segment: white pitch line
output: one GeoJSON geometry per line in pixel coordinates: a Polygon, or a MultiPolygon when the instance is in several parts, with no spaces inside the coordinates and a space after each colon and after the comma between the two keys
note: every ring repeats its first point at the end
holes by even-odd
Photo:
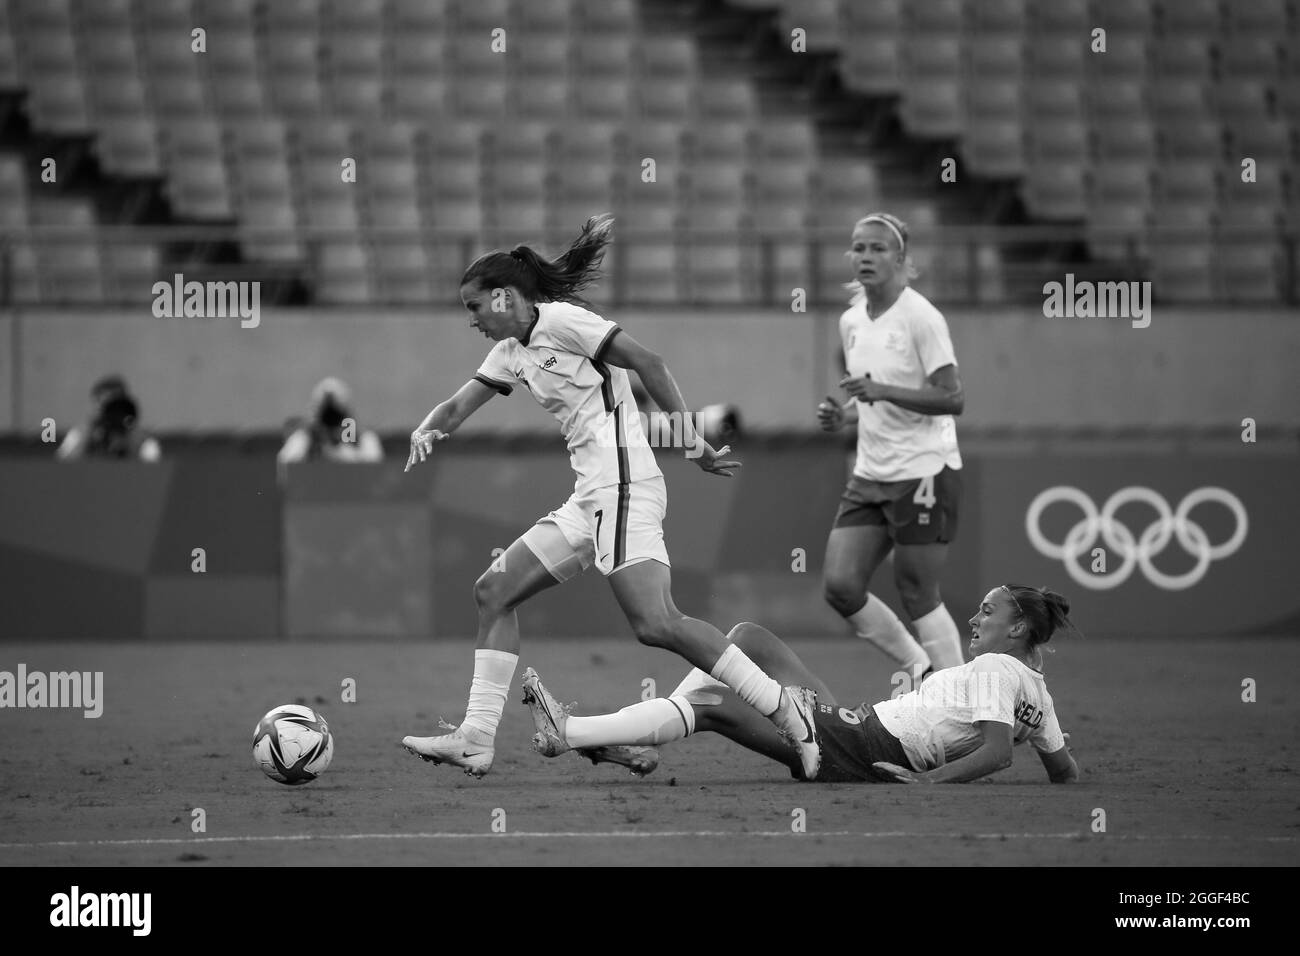
{"type": "Polygon", "coordinates": [[[987,840],[1072,840],[1106,842],[1213,841],[1288,843],[1300,841],[1297,836],[1267,836],[1107,834],[1093,834],[1085,832],[1041,833],[983,833],[895,831],[830,831],[797,833],[787,830],[772,831],[641,831],[472,833],[444,832],[270,835],[218,836],[213,837],[29,842],[25,843],[0,843],[0,850],[66,847],[166,845],[186,846],[229,843],[254,843],[380,840],[480,840],[710,838],[755,837],[759,838],[824,837],[864,839],[964,839],[987,840]]]}

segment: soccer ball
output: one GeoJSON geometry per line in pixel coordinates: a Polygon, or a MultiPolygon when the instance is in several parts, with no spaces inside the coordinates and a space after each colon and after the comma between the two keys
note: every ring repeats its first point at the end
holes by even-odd
{"type": "Polygon", "coordinates": [[[323,717],[307,706],[288,704],[275,708],[264,716],[255,728],[253,743],[253,755],[258,767],[271,779],[290,786],[305,784],[313,780],[329,767],[333,754],[333,737],[323,717]]]}

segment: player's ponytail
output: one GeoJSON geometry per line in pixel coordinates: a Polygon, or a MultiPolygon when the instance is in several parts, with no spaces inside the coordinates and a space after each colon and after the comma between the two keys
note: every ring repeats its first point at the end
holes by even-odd
{"type": "Polygon", "coordinates": [[[473,282],[487,288],[515,287],[530,302],[570,302],[586,306],[587,302],[578,294],[601,276],[600,268],[606,248],[612,240],[613,215],[605,214],[588,218],[580,234],[563,254],[553,260],[546,259],[528,245],[519,245],[509,252],[492,252],[480,257],[465,271],[461,285],[473,282]]]}
{"type": "Polygon", "coordinates": [[[1069,619],[1070,602],[1063,595],[1046,588],[1037,588],[1012,584],[1004,586],[1012,597],[1017,610],[1028,626],[1028,643],[1031,648],[1047,643],[1059,631],[1079,635],[1079,631],[1069,619]]]}

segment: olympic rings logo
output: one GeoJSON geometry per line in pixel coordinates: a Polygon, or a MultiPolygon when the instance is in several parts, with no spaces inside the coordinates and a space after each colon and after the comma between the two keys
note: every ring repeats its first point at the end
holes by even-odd
{"type": "Polygon", "coordinates": [[[1211,562],[1238,552],[1248,533],[1248,516],[1244,505],[1232,492],[1220,487],[1204,487],[1188,493],[1174,510],[1159,493],[1147,487],[1130,486],[1113,493],[1099,511],[1090,497],[1080,489],[1061,485],[1044,490],[1033,499],[1026,513],[1026,532],[1032,545],[1047,558],[1061,560],[1074,582],[1093,590],[1111,590],[1126,581],[1138,566],[1154,586],[1171,591],[1189,589],[1204,577],[1211,562]],[[1235,531],[1226,541],[1212,546],[1204,529],[1188,517],[1191,510],[1204,503],[1221,503],[1235,518],[1235,531]],[[1068,532],[1060,545],[1047,540],[1040,527],[1042,512],[1055,503],[1074,504],[1084,515],[1068,532]],[[1152,558],[1161,553],[1175,536],[1181,546],[1197,560],[1194,566],[1186,573],[1171,575],[1156,569],[1152,558]],[[1109,549],[1121,557],[1121,566],[1110,572],[1093,573],[1077,564],[1078,557],[1091,551],[1099,535],[1109,549]],[[1114,517],[1117,510],[1130,502],[1148,504],[1156,513],[1157,519],[1137,536],[1114,517]]]}

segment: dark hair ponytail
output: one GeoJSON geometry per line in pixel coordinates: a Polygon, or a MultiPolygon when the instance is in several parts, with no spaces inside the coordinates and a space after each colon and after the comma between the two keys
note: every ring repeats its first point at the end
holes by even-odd
{"type": "Polygon", "coordinates": [[[1064,596],[1049,589],[1010,584],[1006,586],[1020,615],[1026,622],[1029,630],[1028,643],[1031,648],[1047,643],[1059,630],[1079,635],[1079,631],[1069,619],[1070,603],[1064,596]]]}
{"type": "Polygon", "coordinates": [[[483,255],[468,267],[461,281],[462,285],[473,282],[488,288],[515,287],[530,302],[570,302],[585,306],[590,304],[578,294],[601,276],[600,268],[606,248],[612,240],[613,216],[608,213],[588,218],[580,234],[563,254],[553,260],[546,259],[529,246],[519,245],[508,253],[498,251],[483,255]]]}

